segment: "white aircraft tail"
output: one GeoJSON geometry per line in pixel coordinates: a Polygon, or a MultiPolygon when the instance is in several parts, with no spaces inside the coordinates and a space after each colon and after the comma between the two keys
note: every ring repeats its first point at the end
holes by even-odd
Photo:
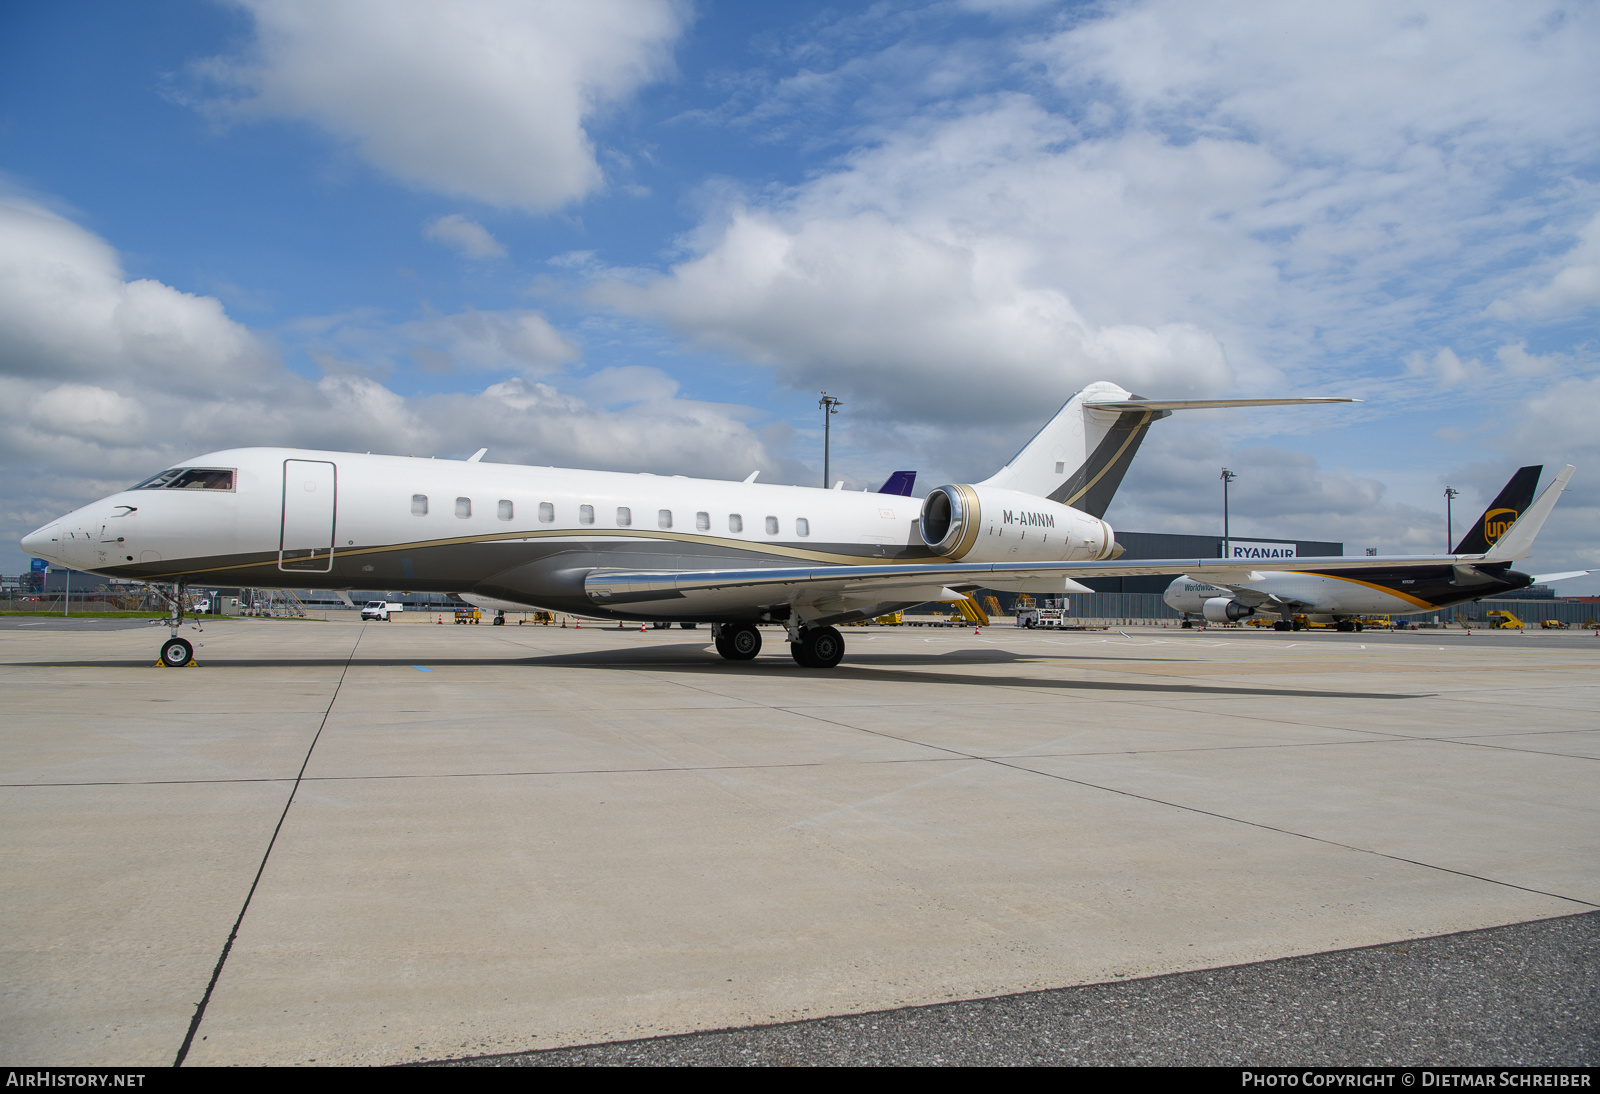
{"type": "Polygon", "coordinates": [[[1290,399],[1153,401],[1137,396],[1110,382],[1098,381],[1077,392],[1007,465],[981,484],[1041,496],[1102,518],[1152,422],[1168,416],[1173,410],[1344,402],[1359,401],[1346,398],[1300,398],[1290,399]]]}
{"type": "Polygon", "coordinates": [[[1525,558],[1531,551],[1535,539],[1575,471],[1574,465],[1566,465],[1538,497],[1496,541],[1484,557],[1485,561],[1515,561],[1525,558]]]}

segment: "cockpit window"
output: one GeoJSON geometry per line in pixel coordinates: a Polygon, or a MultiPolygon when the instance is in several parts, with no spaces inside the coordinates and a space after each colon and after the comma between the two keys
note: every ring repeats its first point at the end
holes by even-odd
{"type": "Polygon", "coordinates": [[[216,490],[231,491],[235,488],[234,470],[230,469],[186,468],[175,468],[163,472],[135,486],[133,490],[166,489],[216,490]]]}

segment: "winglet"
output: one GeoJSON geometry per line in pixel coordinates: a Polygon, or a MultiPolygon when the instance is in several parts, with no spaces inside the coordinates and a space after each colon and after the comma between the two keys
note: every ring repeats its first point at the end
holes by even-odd
{"type": "Polygon", "coordinates": [[[750,483],[754,482],[760,473],[759,469],[751,472],[743,481],[745,483],[750,483]]]}
{"type": "Polygon", "coordinates": [[[485,447],[478,450],[471,456],[467,460],[466,462],[479,462],[489,450],[485,447]]]}
{"type": "Polygon", "coordinates": [[[1574,465],[1566,465],[1556,477],[1512,525],[1498,539],[1484,557],[1486,561],[1515,561],[1526,557],[1531,552],[1534,540],[1575,471],[1574,465]]]}

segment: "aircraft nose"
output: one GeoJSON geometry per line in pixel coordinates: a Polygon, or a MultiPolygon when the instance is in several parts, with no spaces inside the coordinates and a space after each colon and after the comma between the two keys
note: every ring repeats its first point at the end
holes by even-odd
{"type": "Polygon", "coordinates": [[[48,524],[23,537],[20,544],[24,552],[30,556],[42,558],[52,562],[58,561],[56,548],[58,544],[57,533],[59,526],[59,520],[48,524]]]}

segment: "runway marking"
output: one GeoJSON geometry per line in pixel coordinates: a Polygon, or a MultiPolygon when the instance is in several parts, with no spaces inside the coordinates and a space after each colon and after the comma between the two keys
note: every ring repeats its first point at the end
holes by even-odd
{"type": "Polygon", "coordinates": [[[413,665],[412,667],[420,671],[428,672],[435,671],[430,668],[425,667],[417,665],[413,665]]]}

